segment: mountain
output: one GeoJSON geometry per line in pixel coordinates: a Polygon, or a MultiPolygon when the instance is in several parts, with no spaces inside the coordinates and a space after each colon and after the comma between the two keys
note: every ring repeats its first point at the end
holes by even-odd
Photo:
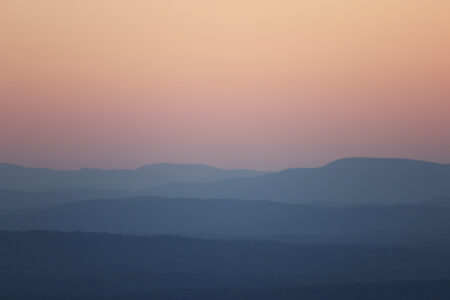
{"type": "Polygon", "coordinates": [[[194,164],[190,165],[184,164],[154,164],[142,167],[134,170],[122,169],[105,170],[101,169],[59,170],[36,168],[28,168],[16,165],[6,164],[0,164],[0,189],[21,190],[46,190],[69,189],[91,189],[114,190],[139,190],[170,183],[179,182],[208,182],[239,177],[251,177],[264,174],[264,172],[248,170],[226,170],[203,165],[194,164]]]}
{"type": "Polygon", "coordinates": [[[206,240],[170,236],[138,237],[104,234],[41,232],[0,232],[0,279],[0,297],[4,299],[85,299],[87,295],[92,299],[289,299],[361,299],[361,289],[368,289],[373,296],[363,299],[449,299],[442,296],[442,285],[447,286],[444,293],[449,296],[448,282],[430,284],[426,293],[418,280],[448,280],[450,276],[450,253],[447,249],[361,246],[355,245],[318,245],[310,246],[273,242],[206,240]],[[383,297],[390,290],[384,286],[391,281],[403,281],[396,286],[406,286],[398,297],[383,297]],[[363,287],[353,286],[350,291],[343,286],[336,288],[338,284],[349,284],[364,283],[363,287]],[[168,298],[164,294],[173,295],[168,298]]]}
{"type": "Polygon", "coordinates": [[[23,209],[44,208],[61,205],[62,204],[72,202],[93,199],[102,199],[126,197],[132,195],[132,193],[125,191],[105,190],[83,189],[68,189],[66,190],[38,191],[0,190],[0,210],[23,209]]]}
{"type": "MultiPolygon", "coordinates": [[[[336,161],[322,167],[289,169],[279,172],[267,173],[248,170],[226,170],[200,165],[155,164],[132,170],[115,170],[87,169],[64,171],[59,170],[27,168],[15,165],[0,164],[0,189],[38,191],[67,189],[78,190],[111,190],[134,191],[135,195],[192,198],[226,198],[275,201],[299,203],[311,203],[327,205],[358,204],[387,204],[418,203],[444,195],[450,195],[450,165],[402,159],[349,158],[336,161]]],[[[11,202],[13,200],[3,197],[0,192],[0,200],[11,202]]]]}
{"type": "Polygon", "coordinates": [[[418,203],[438,196],[450,194],[450,165],[403,159],[348,158],[336,161],[322,167],[316,168],[288,169],[283,171],[250,178],[239,178],[208,183],[175,183],[157,187],[147,190],[144,194],[156,196],[200,198],[227,198],[276,201],[300,203],[324,203],[371,204],[418,203]]]}
{"type": "Polygon", "coordinates": [[[0,212],[0,229],[15,230],[52,230],[101,232],[150,235],[159,234],[174,234],[191,236],[218,237],[257,237],[257,239],[294,240],[303,235],[311,235],[320,241],[338,241],[371,243],[370,238],[374,238],[373,243],[383,244],[383,240],[401,244],[409,244],[419,241],[429,242],[424,236],[443,244],[450,244],[450,208],[423,205],[359,206],[335,207],[260,201],[243,200],[152,198],[126,198],[122,199],[91,200],[66,204],[56,207],[44,209],[0,212]],[[403,237],[395,242],[395,236],[403,237]]]}

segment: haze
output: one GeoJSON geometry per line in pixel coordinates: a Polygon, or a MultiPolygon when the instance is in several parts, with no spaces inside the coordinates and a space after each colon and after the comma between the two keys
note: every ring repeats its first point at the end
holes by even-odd
{"type": "Polygon", "coordinates": [[[401,157],[450,163],[450,54],[450,2],[446,0],[335,1],[245,0],[216,1],[212,0],[98,1],[2,0],[0,7],[0,161],[36,167],[70,168],[93,167],[111,168],[134,167],[154,162],[202,163],[229,168],[279,169],[298,166],[315,166],[341,157],[356,156],[401,157]]]}

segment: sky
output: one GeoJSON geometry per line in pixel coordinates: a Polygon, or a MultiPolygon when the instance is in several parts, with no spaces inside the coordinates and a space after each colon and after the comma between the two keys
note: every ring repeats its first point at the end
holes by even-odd
{"type": "Polygon", "coordinates": [[[317,166],[342,157],[400,157],[450,163],[450,0],[226,0],[0,0],[0,161],[34,167],[73,169],[87,167],[110,168],[133,168],[154,162],[201,163],[227,168],[250,168],[266,170],[317,166]]]}

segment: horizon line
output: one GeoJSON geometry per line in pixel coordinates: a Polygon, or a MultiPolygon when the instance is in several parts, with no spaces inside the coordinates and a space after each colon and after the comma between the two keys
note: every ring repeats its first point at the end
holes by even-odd
{"type": "Polygon", "coordinates": [[[251,171],[265,173],[280,172],[291,169],[313,169],[327,166],[336,162],[344,160],[356,159],[387,160],[403,160],[421,162],[440,165],[449,165],[450,163],[445,163],[428,160],[419,159],[403,157],[395,157],[359,156],[348,156],[331,160],[325,163],[322,163],[312,167],[307,167],[297,166],[277,169],[267,170],[248,168],[229,168],[216,166],[211,164],[199,163],[187,163],[165,162],[159,162],[144,164],[135,168],[132,167],[128,168],[102,168],[92,167],[70,168],[61,168],[61,169],[49,167],[37,167],[29,166],[17,163],[0,162],[0,166],[7,166],[18,167],[28,169],[40,169],[58,171],[78,171],[97,170],[102,171],[125,170],[136,171],[148,167],[161,165],[174,166],[198,166],[233,171],[251,171]]]}

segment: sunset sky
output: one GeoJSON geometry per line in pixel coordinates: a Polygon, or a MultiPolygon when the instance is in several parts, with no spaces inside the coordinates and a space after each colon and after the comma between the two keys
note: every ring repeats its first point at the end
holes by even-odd
{"type": "Polygon", "coordinates": [[[293,167],[317,166],[338,158],[353,156],[402,157],[450,163],[450,0],[440,0],[134,0],[0,0],[0,162],[15,163],[28,166],[67,169],[87,167],[114,168],[132,168],[155,162],[201,163],[228,168],[251,168],[271,170],[293,167]]]}

